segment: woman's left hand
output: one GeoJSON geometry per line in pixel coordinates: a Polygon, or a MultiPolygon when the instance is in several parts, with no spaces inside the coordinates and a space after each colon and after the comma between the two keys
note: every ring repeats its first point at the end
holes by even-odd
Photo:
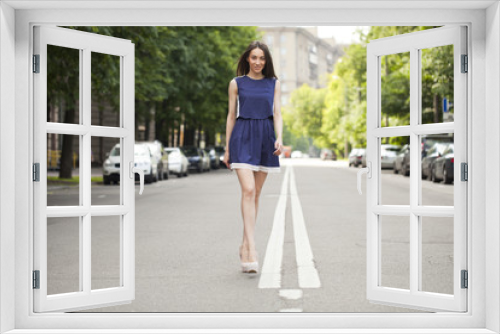
{"type": "Polygon", "coordinates": [[[278,155],[278,156],[282,153],[283,149],[283,147],[282,140],[278,139],[277,139],[274,144],[274,148],[276,149],[273,153],[273,155],[278,155]]]}

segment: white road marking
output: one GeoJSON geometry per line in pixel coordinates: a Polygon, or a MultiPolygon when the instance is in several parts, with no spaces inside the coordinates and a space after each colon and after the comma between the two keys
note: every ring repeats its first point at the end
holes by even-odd
{"type": "Polygon", "coordinates": [[[287,166],[283,179],[280,196],[278,202],[275,212],[272,230],[269,239],[261,272],[259,283],[259,288],[281,288],[281,275],[285,227],[285,217],[287,197],[288,181],[290,173],[289,167],[287,166]]]}
{"type": "Polygon", "coordinates": [[[302,298],[303,294],[303,291],[299,289],[281,289],[279,292],[279,296],[286,299],[292,300],[296,300],[302,298]]]}
{"type": "Polygon", "coordinates": [[[296,251],[296,258],[298,269],[298,274],[299,286],[302,288],[319,288],[321,285],[318,273],[314,263],[313,253],[311,248],[300,202],[298,196],[293,168],[290,166],[286,169],[291,168],[290,185],[291,205],[293,226],[296,251]]]}

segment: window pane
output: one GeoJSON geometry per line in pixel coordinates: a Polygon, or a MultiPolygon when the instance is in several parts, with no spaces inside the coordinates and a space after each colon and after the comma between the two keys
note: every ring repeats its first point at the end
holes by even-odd
{"type": "Polygon", "coordinates": [[[410,205],[410,180],[409,176],[410,168],[410,163],[409,136],[403,136],[401,137],[384,137],[380,138],[380,143],[379,147],[381,175],[380,183],[381,199],[380,203],[383,205],[410,205]]]}
{"type": "Polygon", "coordinates": [[[92,260],[92,275],[91,290],[106,288],[115,287],[120,287],[120,248],[121,250],[120,234],[121,216],[92,216],[91,220],[92,260]]]}
{"type": "Polygon", "coordinates": [[[410,289],[409,268],[410,256],[409,237],[410,233],[409,224],[409,217],[405,216],[379,216],[381,248],[380,257],[381,279],[380,286],[405,289],[410,289]]]}
{"type": "Polygon", "coordinates": [[[449,122],[453,122],[454,118],[454,68],[453,45],[448,45],[431,48],[421,50],[422,86],[422,99],[421,104],[422,116],[422,124],[449,122]]]}
{"type": "Polygon", "coordinates": [[[421,171],[422,175],[421,190],[421,205],[454,206],[454,200],[454,136],[451,132],[450,134],[445,134],[421,136],[421,146],[422,154],[421,171]]]}
{"type": "Polygon", "coordinates": [[[81,204],[80,199],[79,172],[79,144],[80,140],[79,136],[71,135],[66,135],[49,133],[47,136],[47,206],[77,206],[81,204]]]}
{"type": "Polygon", "coordinates": [[[422,256],[421,260],[422,280],[421,290],[430,292],[434,292],[448,294],[453,294],[453,287],[454,281],[453,277],[454,239],[454,220],[450,217],[420,217],[421,227],[421,232],[422,256]]]}
{"type": "Polygon", "coordinates": [[[405,52],[396,54],[386,55],[380,57],[381,67],[381,114],[380,127],[410,125],[410,52],[405,52]]]}
{"type": "Polygon", "coordinates": [[[79,64],[80,50],[51,45],[47,45],[47,122],[65,123],[74,124],[80,124],[79,105],[79,97],[80,81],[79,64]]]}
{"type": "Polygon", "coordinates": [[[79,249],[80,245],[80,217],[62,218],[47,218],[47,294],[56,294],[80,291],[79,274],[80,253],[79,249]]]}
{"type": "Polygon", "coordinates": [[[116,127],[120,127],[120,57],[96,52],[91,52],[91,75],[92,115],[91,124],[95,125],[116,127]]]}
{"type": "Polygon", "coordinates": [[[122,160],[122,155],[119,138],[97,137],[91,137],[92,157],[92,174],[95,178],[91,188],[92,196],[91,201],[92,205],[121,205],[120,192],[120,179],[122,168],[121,164],[122,160]],[[102,182],[100,179],[102,176],[102,182]]]}

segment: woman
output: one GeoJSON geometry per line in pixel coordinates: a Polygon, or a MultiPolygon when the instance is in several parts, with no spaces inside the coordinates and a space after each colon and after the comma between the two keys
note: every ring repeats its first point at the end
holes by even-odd
{"type": "Polygon", "coordinates": [[[227,167],[236,171],[242,192],[241,207],[244,224],[242,245],[240,247],[240,258],[242,271],[246,273],[258,273],[258,255],[255,248],[255,241],[254,232],[260,194],[268,173],[273,172],[280,172],[279,156],[282,151],[282,119],[280,109],[280,83],[275,75],[271,56],[267,46],[263,42],[253,41],[239,59],[237,70],[237,76],[229,83],[229,109],[226,128],[226,152],[223,160],[227,167]]]}

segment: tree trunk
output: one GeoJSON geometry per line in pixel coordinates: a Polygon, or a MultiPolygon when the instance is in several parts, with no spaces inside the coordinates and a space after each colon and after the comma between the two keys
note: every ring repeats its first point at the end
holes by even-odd
{"type": "MultiPolygon", "coordinates": [[[[73,157],[73,135],[62,135],[62,145],[60,161],[60,165],[59,178],[72,179],[73,157]]],[[[68,124],[74,124],[75,114],[75,109],[73,105],[69,109],[65,110],[65,116],[64,123],[68,124]]]]}
{"type": "Polygon", "coordinates": [[[441,122],[440,119],[439,104],[439,95],[435,93],[433,101],[434,117],[434,123],[439,123],[441,122]]]}

